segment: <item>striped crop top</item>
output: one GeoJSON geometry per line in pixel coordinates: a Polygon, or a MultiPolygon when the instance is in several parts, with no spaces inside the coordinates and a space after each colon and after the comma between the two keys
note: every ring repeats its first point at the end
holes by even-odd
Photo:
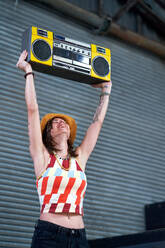
{"type": "Polygon", "coordinates": [[[83,201],[87,185],[87,181],[85,173],[80,167],[76,159],[72,157],[67,160],[63,160],[54,156],[56,155],[50,155],[50,161],[44,172],[41,175],[36,181],[36,184],[40,202],[40,209],[41,213],[75,213],[83,215],[83,201]],[[68,170],[65,169],[68,168],[68,170]]]}

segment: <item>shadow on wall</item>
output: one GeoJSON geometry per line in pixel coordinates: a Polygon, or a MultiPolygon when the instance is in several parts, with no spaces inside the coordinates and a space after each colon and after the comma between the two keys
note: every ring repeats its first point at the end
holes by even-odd
{"type": "Polygon", "coordinates": [[[99,239],[93,240],[89,240],[89,247],[92,248],[102,248],[100,247],[109,248],[165,248],[165,228],[161,228],[163,229],[159,229],[151,231],[147,231],[143,233],[134,234],[109,238],[99,239]]]}

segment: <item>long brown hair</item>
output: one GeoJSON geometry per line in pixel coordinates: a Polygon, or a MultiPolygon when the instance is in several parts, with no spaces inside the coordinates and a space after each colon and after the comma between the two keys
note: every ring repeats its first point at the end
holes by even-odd
{"type": "MultiPolygon", "coordinates": [[[[55,152],[61,151],[55,148],[56,147],[56,143],[53,139],[51,135],[52,123],[52,122],[54,118],[52,118],[52,119],[48,121],[43,131],[42,136],[43,143],[47,149],[49,153],[49,154],[53,154],[53,150],[55,152]]],[[[69,140],[67,141],[68,145],[68,152],[71,157],[76,157],[79,155],[77,154],[76,153],[75,149],[69,140]]]]}

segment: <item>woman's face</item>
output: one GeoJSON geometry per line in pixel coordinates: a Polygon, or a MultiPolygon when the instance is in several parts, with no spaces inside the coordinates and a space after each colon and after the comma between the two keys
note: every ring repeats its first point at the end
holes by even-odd
{"type": "Polygon", "coordinates": [[[70,135],[70,128],[69,126],[64,119],[60,118],[55,118],[52,120],[52,124],[51,135],[53,137],[55,137],[63,133],[66,133],[67,137],[67,141],[69,139],[70,135]]]}

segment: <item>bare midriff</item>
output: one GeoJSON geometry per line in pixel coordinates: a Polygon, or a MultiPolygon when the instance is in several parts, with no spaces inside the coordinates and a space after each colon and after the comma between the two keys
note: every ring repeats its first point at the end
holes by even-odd
{"type": "Polygon", "coordinates": [[[67,228],[79,229],[84,228],[84,224],[82,216],[74,213],[41,213],[40,218],[40,220],[42,220],[50,222],[67,228]]]}

